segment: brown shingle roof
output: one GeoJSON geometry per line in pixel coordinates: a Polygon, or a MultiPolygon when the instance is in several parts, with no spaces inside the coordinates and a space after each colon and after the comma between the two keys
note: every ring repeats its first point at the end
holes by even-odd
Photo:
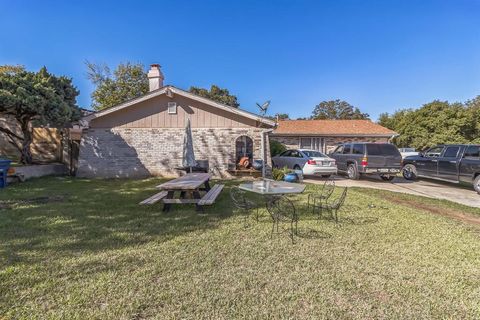
{"type": "Polygon", "coordinates": [[[345,135],[374,136],[389,136],[396,135],[396,132],[386,128],[369,120],[286,120],[284,121],[279,121],[277,129],[275,129],[274,134],[279,135],[283,134],[288,135],[345,135]]]}

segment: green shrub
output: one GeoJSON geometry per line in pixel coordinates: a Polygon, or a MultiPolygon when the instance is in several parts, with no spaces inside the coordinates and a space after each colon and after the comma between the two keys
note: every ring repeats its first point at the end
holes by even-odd
{"type": "Polygon", "coordinates": [[[283,180],[284,178],[284,173],[282,169],[277,168],[273,168],[272,173],[273,179],[277,181],[283,180]]]}
{"type": "Polygon", "coordinates": [[[273,179],[279,181],[283,180],[285,175],[289,173],[293,173],[294,171],[290,169],[289,170],[286,166],[282,168],[273,168],[272,173],[273,179]]]}
{"type": "Polygon", "coordinates": [[[271,155],[272,157],[278,155],[287,150],[285,146],[281,143],[277,141],[273,140],[270,140],[269,146],[270,144],[270,149],[271,155]]]}

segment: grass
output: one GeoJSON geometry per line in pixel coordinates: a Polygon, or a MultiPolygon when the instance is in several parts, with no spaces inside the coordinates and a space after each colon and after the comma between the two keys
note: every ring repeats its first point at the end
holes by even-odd
{"type": "MultiPolygon", "coordinates": [[[[228,194],[230,186],[238,182],[228,182],[217,204],[199,216],[191,206],[175,207],[167,214],[162,213],[160,206],[139,206],[138,202],[153,194],[160,180],[81,180],[66,178],[42,178],[0,190],[0,318],[31,319],[140,319],[147,318],[168,319],[297,318],[301,319],[430,318],[480,318],[480,234],[477,228],[450,218],[389,201],[398,195],[383,191],[350,189],[346,204],[351,209],[341,213],[339,224],[324,220],[318,221],[301,206],[300,236],[294,246],[286,234],[270,237],[271,224],[266,212],[258,223],[251,219],[249,228],[244,229],[242,217],[233,209],[228,194]]],[[[452,208],[474,214],[478,211],[442,201],[437,202],[407,195],[409,201],[427,201],[432,206],[452,208]]],[[[318,186],[309,185],[307,191],[314,191],[318,186]]]]}

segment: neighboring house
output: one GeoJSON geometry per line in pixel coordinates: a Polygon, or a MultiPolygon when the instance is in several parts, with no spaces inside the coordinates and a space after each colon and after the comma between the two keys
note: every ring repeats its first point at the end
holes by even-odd
{"type": "Polygon", "coordinates": [[[392,137],[399,135],[395,132],[369,120],[287,120],[283,121],[279,121],[278,126],[270,137],[271,140],[275,140],[281,143],[290,149],[299,148],[312,149],[327,153],[331,151],[340,143],[359,141],[366,142],[388,142],[392,137]]]}
{"type": "Polygon", "coordinates": [[[197,160],[208,160],[210,169],[216,176],[229,176],[228,170],[233,169],[241,156],[246,155],[254,159],[265,159],[267,164],[271,164],[268,135],[275,126],[275,122],[243,110],[227,106],[171,86],[163,86],[163,76],[158,65],[152,65],[148,74],[149,80],[150,92],[142,96],[119,105],[94,113],[83,118],[86,128],[83,132],[80,147],[77,177],[143,177],[152,175],[165,176],[177,176],[181,172],[177,169],[182,166],[183,144],[186,120],[190,118],[192,130],[195,156],[197,160]]]}

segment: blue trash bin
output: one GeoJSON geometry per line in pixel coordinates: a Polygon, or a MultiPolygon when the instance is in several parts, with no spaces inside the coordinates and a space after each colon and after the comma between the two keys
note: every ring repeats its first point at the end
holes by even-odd
{"type": "Polygon", "coordinates": [[[5,188],[7,185],[7,176],[9,168],[10,168],[11,160],[4,159],[0,159],[0,188],[5,188]]]}

